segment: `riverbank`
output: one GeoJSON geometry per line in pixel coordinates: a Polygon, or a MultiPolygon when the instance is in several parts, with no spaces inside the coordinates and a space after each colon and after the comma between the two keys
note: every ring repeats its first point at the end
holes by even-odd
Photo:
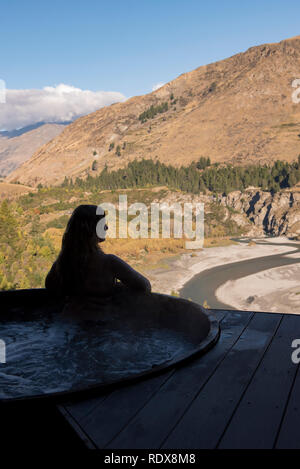
{"type": "Polygon", "coordinates": [[[275,312],[295,314],[300,314],[300,264],[294,264],[296,265],[278,267],[252,275],[246,276],[240,279],[227,282],[217,289],[215,293],[217,298],[222,302],[230,304],[236,309],[269,312],[275,312]]]}
{"type": "MultiPolygon", "coordinates": [[[[264,239],[258,239],[261,244],[240,242],[233,245],[222,247],[205,248],[199,251],[192,251],[167,260],[163,269],[158,269],[147,272],[145,271],[152,284],[153,291],[170,294],[178,291],[193,277],[198,274],[214,267],[221,266],[235,262],[244,261],[260,257],[271,256],[278,254],[287,253],[294,250],[294,247],[284,246],[280,246],[280,242],[288,244],[289,240],[283,236],[273,239],[268,238],[265,242],[273,244],[264,244],[264,239]]],[[[223,303],[232,304],[229,300],[223,303]]]]}

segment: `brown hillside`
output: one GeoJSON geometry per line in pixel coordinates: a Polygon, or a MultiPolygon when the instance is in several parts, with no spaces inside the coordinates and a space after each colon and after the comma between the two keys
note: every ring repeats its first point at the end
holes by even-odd
{"type": "Polygon", "coordinates": [[[8,137],[0,135],[0,176],[2,177],[6,176],[26,161],[44,144],[48,142],[62,131],[65,126],[62,124],[50,123],[48,124],[44,124],[32,130],[23,133],[14,137],[8,137]]]}
{"type": "Polygon", "coordinates": [[[98,172],[106,163],[110,169],[122,166],[134,158],[157,158],[164,162],[179,165],[186,164],[202,156],[209,156],[213,162],[229,161],[235,164],[254,162],[267,162],[277,159],[294,160],[300,152],[300,104],[294,104],[291,97],[294,90],[291,85],[294,79],[300,78],[300,36],[282,42],[255,47],[224,60],[204,66],[180,76],[158,90],[147,95],[134,97],[124,102],[111,105],[77,120],[66,128],[61,134],[36,152],[33,157],[10,175],[7,181],[19,181],[25,184],[55,184],[61,182],[65,176],[82,176],[91,171],[93,160],[98,159],[98,172]],[[169,110],[142,124],[137,117],[152,105],[156,106],[168,100],[169,110]],[[116,155],[115,149],[118,144],[121,148],[121,156],[116,155]],[[176,105],[170,105],[172,92],[176,101],[176,105]],[[109,146],[113,142],[116,146],[109,152],[109,146]],[[125,141],[126,147],[122,149],[125,141]]]}
{"type": "Polygon", "coordinates": [[[19,184],[12,184],[4,182],[0,182],[0,203],[3,199],[7,199],[9,200],[17,198],[30,192],[34,192],[37,190],[36,189],[19,184]]]}

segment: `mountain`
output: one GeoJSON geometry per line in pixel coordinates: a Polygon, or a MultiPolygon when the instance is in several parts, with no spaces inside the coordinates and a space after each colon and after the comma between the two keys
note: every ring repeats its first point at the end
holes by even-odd
{"type": "Polygon", "coordinates": [[[300,104],[295,104],[292,99],[292,82],[300,76],[300,36],[277,43],[257,46],[222,61],[203,66],[182,75],[150,94],[134,97],[122,103],[117,103],[80,118],[65,128],[61,134],[38,150],[30,159],[8,177],[8,181],[31,185],[60,183],[66,177],[84,176],[89,173],[101,170],[106,164],[108,168],[122,167],[135,158],[151,158],[175,165],[184,165],[203,156],[209,156],[212,162],[229,162],[233,164],[266,163],[279,159],[290,161],[295,160],[300,152],[300,104]]]}
{"type": "Polygon", "coordinates": [[[4,177],[14,170],[31,157],[37,149],[58,135],[65,127],[69,123],[49,123],[41,122],[33,125],[11,131],[0,131],[0,177],[4,177]]]}

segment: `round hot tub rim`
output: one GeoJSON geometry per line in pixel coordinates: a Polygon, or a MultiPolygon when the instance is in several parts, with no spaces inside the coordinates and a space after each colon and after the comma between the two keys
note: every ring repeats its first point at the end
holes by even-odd
{"type": "MultiPolygon", "coordinates": [[[[220,337],[221,331],[218,319],[208,310],[207,310],[200,305],[184,298],[179,298],[169,295],[155,292],[150,294],[157,297],[168,298],[181,301],[196,307],[200,313],[205,314],[210,324],[209,332],[205,338],[190,351],[182,354],[176,355],[171,359],[149,369],[141,372],[105,383],[99,383],[76,389],[49,393],[26,396],[4,398],[0,398],[0,405],[5,404],[22,402],[45,401],[53,401],[57,403],[64,400],[73,401],[84,398],[92,397],[100,393],[125,386],[143,380],[149,379],[172,369],[183,366],[193,359],[200,357],[210,350],[218,341],[220,337]]],[[[36,289],[27,289],[0,291],[0,307],[2,303],[10,305],[12,300],[17,300],[22,301],[22,304],[27,304],[34,299],[38,301],[47,299],[57,304],[57,299],[53,299],[45,288],[40,288],[36,289]]]]}

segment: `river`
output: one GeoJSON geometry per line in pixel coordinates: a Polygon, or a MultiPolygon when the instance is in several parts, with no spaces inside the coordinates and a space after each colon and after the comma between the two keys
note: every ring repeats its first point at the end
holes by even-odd
{"type": "MultiPolygon", "coordinates": [[[[220,302],[215,295],[216,290],[223,284],[229,280],[236,280],[249,275],[255,274],[259,272],[277,267],[300,263],[300,259],[285,257],[287,253],[265,256],[218,266],[204,271],[196,275],[184,285],[179,292],[181,297],[188,298],[196,302],[202,304],[205,299],[211,308],[230,309],[236,309],[231,305],[220,302]]],[[[282,243],[275,243],[279,246],[285,246],[296,248],[287,254],[292,254],[300,252],[300,243],[282,243]]],[[[249,243],[249,239],[235,238],[232,240],[244,243],[249,243]]],[[[255,239],[256,244],[273,244],[267,242],[266,239],[260,240],[255,239]]]]}

